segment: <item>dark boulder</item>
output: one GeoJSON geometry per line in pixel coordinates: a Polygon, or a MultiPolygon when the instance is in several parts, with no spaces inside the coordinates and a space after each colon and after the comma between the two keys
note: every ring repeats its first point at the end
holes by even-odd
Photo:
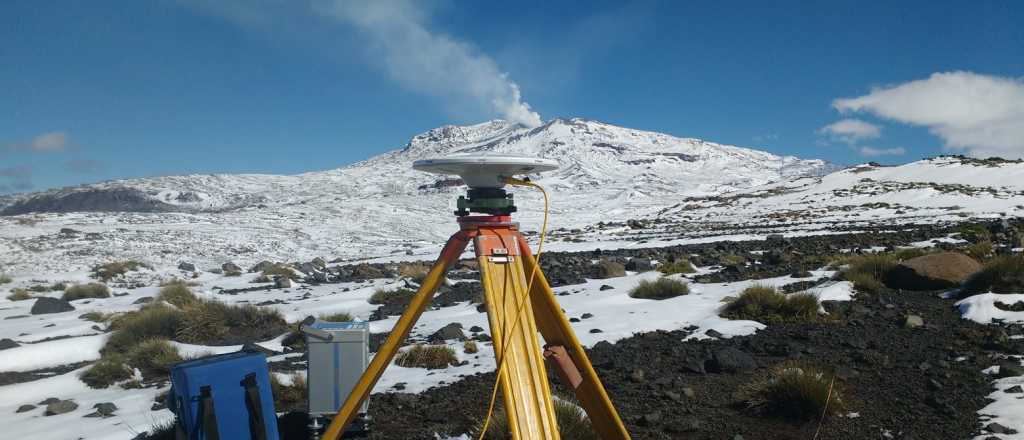
{"type": "Polygon", "coordinates": [[[449,340],[465,340],[466,337],[462,330],[462,325],[458,323],[450,323],[429,336],[428,341],[435,343],[440,343],[449,340]]]}
{"type": "Polygon", "coordinates": [[[756,368],[757,364],[754,358],[749,354],[733,347],[726,347],[714,352],[711,359],[706,364],[707,371],[715,373],[733,373],[751,370],[756,368]]]}
{"type": "Polygon", "coordinates": [[[75,310],[75,308],[67,301],[61,299],[46,297],[39,297],[33,305],[30,311],[32,315],[46,314],[66,312],[75,310]]]}

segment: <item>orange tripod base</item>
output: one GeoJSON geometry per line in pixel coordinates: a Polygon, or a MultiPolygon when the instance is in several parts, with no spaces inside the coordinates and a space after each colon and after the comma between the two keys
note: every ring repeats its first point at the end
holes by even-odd
{"type": "Polygon", "coordinates": [[[574,393],[587,414],[596,433],[604,440],[631,438],[628,433],[534,258],[526,242],[508,216],[475,216],[459,218],[461,230],[451,237],[408,306],[325,432],[322,439],[339,440],[344,427],[350,423],[420,316],[443,281],[446,270],[456,262],[472,238],[479,266],[496,358],[505,355],[504,366],[499,368],[499,380],[512,438],[518,440],[554,440],[559,438],[543,351],[536,336],[539,331],[547,345],[564,347],[562,363],[569,362],[575,366],[572,383],[567,385],[574,393]]]}

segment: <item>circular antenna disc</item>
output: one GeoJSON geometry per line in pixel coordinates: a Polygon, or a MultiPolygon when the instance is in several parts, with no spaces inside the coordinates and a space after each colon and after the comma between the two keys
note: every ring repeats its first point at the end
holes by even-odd
{"type": "Polygon", "coordinates": [[[475,188],[502,188],[505,184],[502,178],[525,174],[529,174],[553,170],[558,168],[558,164],[555,160],[530,157],[515,156],[463,155],[455,155],[447,157],[415,161],[412,166],[416,170],[440,174],[459,175],[468,187],[475,188]]]}

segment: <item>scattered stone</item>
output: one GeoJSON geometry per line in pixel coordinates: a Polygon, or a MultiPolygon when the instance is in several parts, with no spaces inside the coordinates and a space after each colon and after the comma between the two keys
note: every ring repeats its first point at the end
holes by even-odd
{"type": "Polygon", "coordinates": [[[73,411],[78,408],[78,404],[71,400],[58,400],[57,402],[51,403],[47,405],[43,416],[50,416],[68,413],[73,411]]]}
{"type": "Polygon", "coordinates": [[[249,272],[251,273],[262,272],[266,270],[275,266],[274,263],[266,260],[263,260],[250,268],[249,272]]]}
{"type": "Polygon", "coordinates": [[[594,315],[590,313],[584,313],[579,317],[582,319],[588,319],[593,317],[594,315]]]}
{"type": "Polygon", "coordinates": [[[797,269],[790,273],[790,277],[793,278],[808,278],[813,276],[813,275],[810,271],[802,269],[797,269]]]}
{"type": "Polygon", "coordinates": [[[69,236],[73,236],[78,234],[81,232],[80,231],[70,228],[61,228],[59,231],[59,235],[69,236]]]}
{"type": "Polygon", "coordinates": [[[693,389],[690,387],[684,387],[682,390],[684,396],[691,399],[695,397],[695,393],[693,389]]]}
{"type": "Polygon", "coordinates": [[[97,403],[92,407],[99,413],[105,417],[113,414],[118,408],[114,403],[110,402],[104,402],[102,403],[97,403]]]}
{"type": "Polygon", "coordinates": [[[196,266],[192,263],[186,262],[182,262],[178,264],[178,269],[183,271],[190,272],[195,272],[196,270],[196,266]]]}
{"type": "Polygon", "coordinates": [[[1024,367],[1020,366],[1018,363],[1009,361],[1003,361],[998,364],[999,368],[999,372],[994,376],[997,378],[1002,378],[1020,376],[1024,376],[1024,367]]]}
{"type": "Polygon", "coordinates": [[[644,222],[640,220],[634,219],[630,219],[628,220],[627,221],[627,226],[632,229],[644,229],[646,226],[644,222]]]}
{"type": "Polygon", "coordinates": [[[58,402],[61,400],[55,397],[49,397],[38,403],[38,405],[47,405],[58,402]]]}
{"type": "Polygon", "coordinates": [[[722,338],[724,335],[717,331],[713,329],[708,329],[705,333],[705,335],[714,338],[722,338]]]}
{"type": "Polygon", "coordinates": [[[25,405],[20,405],[15,412],[17,413],[21,413],[33,410],[34,409],[38,407],[35,405],[27,404],[23,404],[25,405]]]}
{"type": "Polygon", "coordinates": [[[274,279],[275,287],[282,289],[289,288],[293,288],[293,283],[291,279],[287,277],[278,277],[274,279]]]}
{"type": "Polygon", "coordinates": [[[603,259],[595,265],[593,274],[595,278],[602,279],[621,277],[626,276],[626,269],[622,264],[615,262],[603,259]]]}
{"type": "Polygon", "coordinates": [[[572,317],[570,319],[569,317],[569,322],[572,323],[577,323],[582,321],[578,318],[572,317]]]}
{"type": "Polygon", "coordinates": [[[601,291],[612,290],[614,289],[614,287],[606,284],[604,284],[599,287],[600,292],[601,291]]]}
{"type": "Polygon", "coordinates": [[[155,299],[151,297],[146,296],[148,297],[141,297],[134,301],[132,304],[136,305],[150,303],[155,299]]]}
{"type": "Polygon", "coordinates": [[[592,334],[603,333],[603,331],[599,329],[595,328],[593,329],[592,329],[588,332],[592,334]]]}
{"type": "Polygon", "coordinates": [[[1013,429],[1004,426],[998,423],[990,423],[984,428],[992,433],[999,434],[1014,434],[1018,432],[1013,429]]]}
{"type": "Polygon", "coordinates": [[[11,339],[7,338],[3,338],[5,339],[0,339],[0,350],[4,350],[12,348],[15,348],[20,346],[21,345],[11,339]]]}
{"type": "Polygon", "coordinates": [[[917,315],[907,315],[904,322],[904,328],[918,328],[923,326],[924,322],[922,317],[917,315]]]}
{"type": "Polygon", "coordinates": [[[478,326],[473,326],[469,328],[469,331],[473,333],[476,333],[484,331],[484,330],[482,327],[478,326]]]}
{"type": "Polygon", "coordinates": [[[1004,392],[1013,394],[1020,393],[1024,393],[1024,390],[1021,385],[1015,385],[1015,386],[1005,389],[1004,392]]]}
{"type": "Polygon", "coordinates": [[[226,262],[221,265],[221,269],[224,274],[240,274],[242,271],[241,267],[232,262],[226,262]]]}
{"type": "Polygon", "coordinates": [[[757,367],[757,363],[751,355],[734,347],[726,347],[715,351],[706,368],[708,371],[718,373],[732,373],[752,370],[757,367]]]}
{"type": "Polygon", "coordinates": [[[66,312],[76,310],[68,301],[56,298],[44,297],[38,297],[29,312],[33,315],[46,314],[66,312]]]}
{"type": "Polygon", "coordinates": [[[251,342],[248,342],[242,345],[244,346],[238,351],[256,353],[261,353],[267,356],[272,356],[278,354],[275,351],[262,346],[251,342]]]}
{"type": "Polygon", "coordinates": [[[630,380],[636,383],[642,383],[646,381],[645,374],[644,370],[638,368],[633,370],[630,375],[630,380]]]}
{"type": "Polygon", "coordinates": [[[459,323],[450,323],[429,336],[427,339],[431,342],[438,343],[448,340],[459,340],[461,341],[466,339],[466,337],[462,330],[462,325],[459,323]]]}
{"type": "Polygon", "coordinates": [[[885,285],[895,289],[902,289],[919,291],[943,289],[957,287],[971,275],[981,269],[981,264],[970,257],[960,253],[952,252],[931,254],[909,259],[899,264],[885,275],[885,285]]]}
{"type": "Polygon", "coordinates": [[[644,272],[648,271],[653,270],[653,266],[650,259],[646,258],[638,257],[632,257],[625,265],[625,269],[631,271],[640,272],[644,272]]]}

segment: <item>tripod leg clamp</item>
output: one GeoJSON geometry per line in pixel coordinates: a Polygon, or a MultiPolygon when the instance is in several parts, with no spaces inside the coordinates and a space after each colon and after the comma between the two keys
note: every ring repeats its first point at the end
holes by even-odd
{"type": "Polygon", "coordinates": [[[571,389],[575,390],[582,383],[583,379],[581,374],[565,348],[559,345],[545,346],[543,354],[544,358],[552,365],[563,384],[571,389]]]}

